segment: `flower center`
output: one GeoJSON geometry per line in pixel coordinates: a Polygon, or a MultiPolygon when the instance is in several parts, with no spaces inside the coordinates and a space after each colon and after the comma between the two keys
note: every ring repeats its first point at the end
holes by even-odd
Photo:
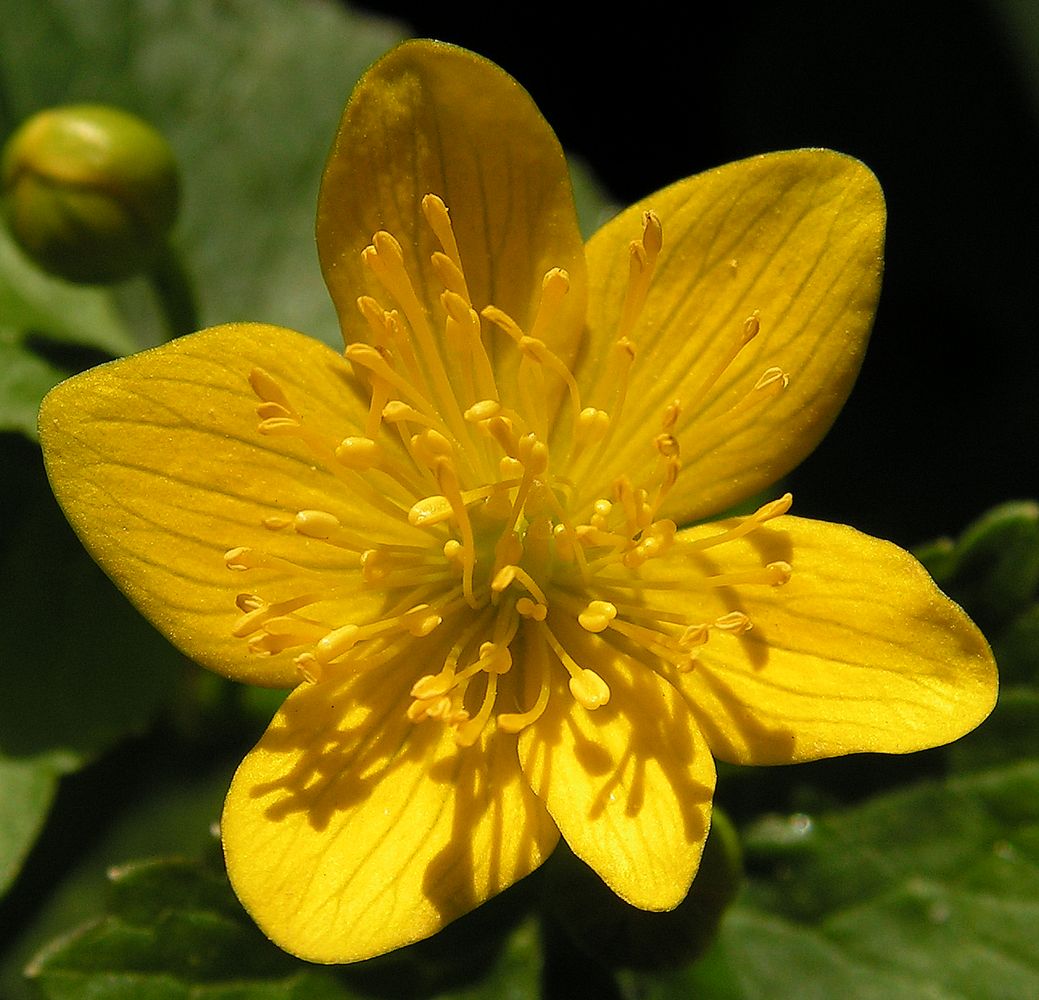
{"type": "MultiPolygon", "coordinates": [[[[369,401],[365,426],[344,438],[308,419],[306,400],[294,400],[271,375],[257,368],[250,374],[261,434],[296,437],[339,480],[353,507],[365,500],[371,510],[365,525],[332,510],[293,509],[263,521],[270,532],[295,534],[336,554],[320,571],[265,550],[234,548],[224,556],[229,570],[273,569],[295,578],[298,592],[271,602],[255,594],[239,594],[240,617],[233,630],[259,656],[291,650],[303,679],[314,684],[339,671],[375,669],[423,642],[422,663],[439,662],[439,669],[415,678],[407,714],[412,721],[437,720],[451,727],[460,746],[474,744],[494,716],[496,727],[515,734],[545,712],[558,671],[564,670],[571,698],[591,712],[612,696],[606,669],[613,655],[633,657],[662,674],[689,671],[712,632],[745,632],[752,624],[742,611],[702,620],[695,610],[664,611],[642,569],[678,547],[691,554],[743,536],[790,508],[789,494],[701,539],[676,541],[676,524],[658,515],[682,468],[675,429],[684,406],[696,406],[759,330],[757,313],[746,319],[729,352],[687,400],[671,400],[646,436],[649,474],[636,483],[624,473],[601,485],[571,479],[571,470],[609,467],[637,353],[632,338],[662,246],[661,224],[653,213],[645,213],[641,237],[630,244],[628,285],[605,374],[587,400],[565,358],[568,273],[557,267],[547,271],[528,331],[496,305],[474,306],[447,207],[432,193],[422,200],[422,213],[440,248],[428,260],[439,286],[438,316],[423,304],[401,246],[388,232],[377,232],[361,257],[385,295],[358,298],[371,340],[349,344],[344,353],[369,401]],[[330,619],[360,595],[379,595],[379,613],[344,622],[330,619]]],[[[792,570],[782,561],[748,571],[702,576],[703,588],[783,584],[792,570]]],[[[786,385],[786,374],[774,367],[765,372],[736,409],[765,402],[786,385]]]]}

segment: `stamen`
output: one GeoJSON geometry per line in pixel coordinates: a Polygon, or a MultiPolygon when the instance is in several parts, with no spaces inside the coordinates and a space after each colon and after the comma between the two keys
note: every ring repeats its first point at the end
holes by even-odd
{"type": "Polygon", "coordinates": [[[738,524],[714,535],[697,539],[682,539],[681,544],[683,550],[698,551],[707,549],[747,535],[769,520],[787,513],[792,505],[792,494],[788,492],[779,498],[763,505],[753,513],[740,519],[738,524]]]}
{"type": "Polygon", "coordinates": [[[530,334],[531,338],[537,340],[546,340],[546,331],[550,330],[559,313],[563,301],[570,288],[569,274],[563,269],[557,267],[549,270],[544,276],[542,282],[542,294],[530,334]]]}
{"type": "Polygon", "coordinates": [[[631,242],[629,249],[629,271],[628,282],[617,332],[618,339],[630,336],[638,319],[647,296],[658,256],[662,246],[662,228],[658,217],[652,212],[645,212],[643,218],[643,229],[642,238],[631,242]]]}
{"type": "MultiPolygon", "coordinates": [[[[419,300],[407,272],[400,244],[388,232],[380,231],[373,236],[373,243],[362,252],[362,260],[400,306],[418,345],[418,352],[430,377],[432,388],[445,422],[464,438],[464,427],[458,402],[424,309],[419,300]]],[[[416,390],[407,384],[404,390],[413,396],[416,390]]]]}
{"type": "Polygon", "coordinates": [[[716,619],[712,626],[720,630],[734,634],[741,634],[749,630],[753,627],[751,621],[745,613],[737,611],[733,611],[716,619]]]}
{"type": "Polygon", "coordinates": [[[358,471],[368,471],[383,462],[384,456],[382,448],[370,437],[350,436],[343,439],[335,450],[336,459],[345,467],[358,471]]]}
{"type": "MultiPolygon", "coordinates": [[[[424,196],[421,203],[422,210],[426,220],[441,246],[444,253],[453,265],[457,273],[461,278],[464,291],[460,292],[470,305],[471,301],[464,280],[464,270],[448,210],[443,200],[437,195],[431,193],[424,196]]],[[[445,281],[445,287],[449,287],[445,281]]]]}
{"type": "MultiPolygon", "coordinates": [[[[731,431],[733,420],[781,392],[788,376],[770,367],[733,408],[678,442],[682,413],[698,410],[761,327],[757,311],[747,317],[738,336],[722,347],[693,397],[665,401],[659,429],[618,441],[636,351],[634,343],[662,247],[662,227],[653,212],[644,214],[641,237],[629,246],[628,281],[613,344],[592,389],[580,386],[566,361],[552,349],[571,283],[565,269],[549,268],[528,331],[497,306],[474,307],[450,215],[441,197],[428,193],[421,210],[440,248],[429,255],[429,265],[440,284],[439,305],[419,299],[400,245],[388,232],[376,232],[361,259],[388,294],[390,310],[370,295],[356,300],[371,335],[345,348],[345,357],[370,398],[364,425],[325,430],[319,417],[297,409],[274,377],[259,367],[250,373],[260,434],[300,438],[347,491],[345,512],[361,497],[393,519],[401,534],[385,542],[369,537],[353,516],[340,520],[335,499],[324,509],[285,509],[281,497],[271,497],[261,524],[279,535],[278,552],[300,545],[303,565],[254,547],[230,548],[224,560],[230,570],[270,569],[301,582],[292,596],[268,603],[261,594],[239,593],[232,633],[259,656],[291,649],[301,679],[314,684],[353,665],[366,671],[410,659],[409,645],[447,627],[449,650],[439,670],[414,680],[407,718],[450,726],[460,748],[478,743],[496,709],[498,693],[517,691],[517,711],[497,713],[497,730],[517,734],[545,714],[558,667],[566,670],[571,697],[589,712],[610,702],[611,688],[601,674],[578,663],[570,650],[598,649],[603,642],[666,678],[692,669],[702,646],[719,631],[738,636],[752,627],[742,610],[706,618],[695,592],[710,602],[740,586],[781,586],[793,572],[783,560],[712,574],[690,558],[688,574],[642,573],[638,568],[669,551],[677,539],[675,522],[657,516],[689,457],[716,423],[731,431]],[[369,622],[321,622],[316,619],[366,586],[386,597],[379,617],[369,622]],[[482,319],[506,335],[500,350],[519,353],[517,375],[503,402],[483,334],[482,319]],[[610,469],[647,468],[641,479],[619,475],[607,500],[586,473],[607,465],[610,469]],[[572,427],[549,428],[553,402],[564,386],[572,414],[572,427]],[[549,430],[562,453],[549,460],[549,430]],[[523,656],[512,645],[522,630],[523,656]],[[498,678],[514,674],[504,689],[498,678]]],[[[717,524],[714,535],[681,543],[690,555],[745,536],[791,508],[788,493],[748,516],[717,524]]],[[[428,657],[429,643],[415,657],[428,657]]]]}
{"type": "Polygon", "coordinates": [[[739,336],[732,341],[713,369],[687,402],[688,407],[695,411],[701,406],[707,395],[724,373],[733,363],[746,346],[760,333],[759,312],[756,310],[744,320],[739,336]]]}
{"type": "Polygon", "coordinates": [[[771,586],[781,586],[788,582],[792,573],[792,568],[789,563],[782,561],[777,561],[768,564],[763,568],[743,571],[719,574],[707,577],[705,582],[711,587],[726,587],[744,584],[753,585],[759,584],[771,586]]]}
{"type": "Polygon", "coordinates": [[[543,591],[526,570],[517,565],[506,565],[496,573],[491,583],[491,588],[495,593],[500,593],[507,589],[513,582],[518,580],[535,598],[539,604],[547,606],[548,600],[543,591]]]}
{"type": "Polygon", "coordinates": [[[610,696],[610,690],[607,684],[598,674],[591,670],[578,665],[561,644],[546,624],[540,622],[538,626],[555,655],[571,675],[569,686],[572,695],[586,710],[594,710],[608,703],[610,696]]]}
{"type": "Polygon", "coordinates": [[[243,613],[231,630],[233,636],[237,638],[247,637],[263,627],[268,620],[286,615],[310,605],[321,599],[319,594],[307,593],[294,598],[272,604],[268,604],[256,595],[240,594],[235,602],[243,613]]]}
{"type": "Polygon", "coordinates": [[[547,652],[543,638],[540,634],[531,643],[531,653],[528,663],[537,674],[539,689],[538,695],[533,706],[524,712],[500,714],[497,718],[498,728],[507,733],[517,733],[538,720],[546,709],[550,695],[550,675],[547,652]]]}

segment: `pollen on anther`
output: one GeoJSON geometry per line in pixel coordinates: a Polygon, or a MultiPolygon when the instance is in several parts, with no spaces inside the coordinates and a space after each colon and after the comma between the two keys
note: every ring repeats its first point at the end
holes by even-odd
{"type": "Polygon", "coordinates": [[[582,628],[591,633],[598,633],[604,631],[617,616],[617,608],[612,603],[600,600],[593,600],[578,616],[578,621],[582,628]]]}
{"type": "Polygon", "coordinates": [[[382,456],[381,447],[373,440],[366,437],[351,436],[343,439],[341,443],[336,447],[335,454],[338,461],[346,467],[360,471],[367,471],[379,462],[382,456]]]}
{"type": "Polygon", "coordinates": [[[569,680],[569,689],[575,700],[587,710],[594,710],[607,704],[610,698],[611,690],[601,676],[589,669],[582,669],[569,680]]]}

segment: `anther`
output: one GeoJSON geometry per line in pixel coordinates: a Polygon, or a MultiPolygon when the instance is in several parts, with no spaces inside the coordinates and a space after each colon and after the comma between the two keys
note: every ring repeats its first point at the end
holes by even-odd
{"type": "Polygon", "coordinates": [[[604,410],[588,407],[579,412],[577,423],[577,440],[583,447],[601,441],[607,432],[610,424],[610,417],[604,410]]]}
{"type": "Polygon", "coordinates": [[[586,609],[578,615],[578,621],[582,628],[591,633],[600,633],[609,627],[610,622],[617,617],[617,608],[612,603],[600,600],[593,600],[588,605],[586,609]]]}
{"type": "Polygon", "coordinates": [[[448,500],[442,496],[430,496],[416,502],[410,509],[408,515],[408,521],[414,527],[429,527],[447,520],[452,516],[452,508],[448,500]]]}
{"type": "Polygon", "coordinates": [[[777,391],[781,389],[786,388],[789,383],[789,377],[780,367],[770,367],[762,374],[753,387],[755,392],[760,392],[766,390],[773,390],[777,391]]]}
{"type": "Polygon", "coordinates": [[[560,306],[570,287],[569,275],[564,269],[556,267],[549,270],[544,276],[542,283],[542,295],[531,331],[531,337],[538,340],[545,339],[545,334],[558,314],[560,306]]]}
{"type": "Polygon", "coordinates": [[[249,382],[255,394],[263,401],[277,404],[289,411],[294,411],[287,397],[275,379],[262,368],[256,367],[251,370],[249,376],[249,382]]]}
{"type": "Polygon", "coordinates": [[[739,335],[733,339],[712,370],[693,394],[691,406],[699,407],[724,373],[734,362],[748,344],[757,336],[760,331],[759,312],[756,310],[744,320],[739,335]]]}
{"type": "Polygon", "coordinates": [[[345,467],[359,471],[367,471],[381,462],[383,455],[380,445],[369,437],[351,436],[343,439],[335,450],[336,459],[345,467]]]}
{"type": "Polygon", "coordinates": [[[659,435],[654,439],[654,443],[659,453],[666,458],[677,458],[680,452],[679,442],[673,435],[665,433],[659,435]]]}
{"type": "Polygon", "coordinates": [[[422,197],[421,206],[427,223],[439,242],[444,252],[456,266],[461,274],[462,269],[461,260],[450,217],[449,211],[444,201],[437,195],[431,193],[422,197]]]}
{"type": "Polygon", "coordinates": [[[322,665],[312,653],[305,652],[298,655],[293,661],[296,668],[303,680],[312,684],[317,683],[322,679],[323,673],[323,669],[322,665]]]}
{"type": "Polygon", "coordinates": [[[611,691],[603,678],[593,671],[585,668],[572,676],[569,682],[569,689],[575,700],[587,710],[594,710],[607,704],[610,698],[611,691]]]}
{"type": "Polygon", "coordinates": [[[539,603],[525,596],[518,599],[515,606],[516,611],[520,616],[541,622],[546,620],[548,609],[545,604],[539,603]]]}
{"type": "Polygon", "coordinates": [[[327,540],[341,528],[339,520],[331,514],[318,510],[304,510],[297,513],[293,523],[296,532],[307,537],[323,540],[327,540]]]}
{"type": "Polygon", "coordinates": [[[360,628],[355,624],[347,624],[331,631],[317,643],[314,652],[316,659],[322,664],[327,664],[352,649],[359,638],[360,628]]]}
{"type": "Polygon", "coordinates": [[[750,316],[746,318],[743,325],[742,338],[742,346],[744,346],[756,337],[760,331],[759,311],[755,310],[750,316]]]}
{"type": "Polygon", "coordinates": [[[469,303],[468,292],[463,274],[459,267],[444,253],[434,252],[431,257],[431,262],[435,273],[445,289],[445,295],[441,297],[445,308],[454,318],[459,319],[459,306],[454,303],[460,304],[461,310],[467,310],[469,303]],[[447,301],[450,297],[454,302],[447,301]]]}
{"type": "Polygon", "coordinates": [[[257,565],[253,558],[253,553],[251,549],[244,547],[236,547],[227,551],[224,556],[224,561],[227,568],[233,571],[245,571],[257,565]]]}
{"type": "Polygon", "coordinates": [[[502,409],[501,404],[495,400],[485,399],[475,403],[464,412],[464,418],[469,422],[476,423],[493,418],[499,415],[502,409]]]}
{"type": "Polygon", "coordinates": [[[749,618],[744,612],[734,611],[715,619],[713,626],[719,630],[735,634],[741,634],[752,629],[752,624],[749,618]]]}
{"type": "Polygon", "coordinates": [[[633,241],[629,244],[629,274],[617,332],[619,338],[625,338],[632,332],[640,315],[647,296],[656,262],[662,246],[662,228],[658,217],[653,212],[646,212],[643,216],[642,239],[633,241]]]}

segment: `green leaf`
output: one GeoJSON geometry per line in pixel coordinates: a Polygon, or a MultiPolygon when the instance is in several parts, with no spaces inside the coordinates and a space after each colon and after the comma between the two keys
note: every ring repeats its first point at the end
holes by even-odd
{"type": "MultiPolygon", "coordinates": [[[[917,553],[939,584],[971,614],[993,642],[1021,615],[1034,605],[1039,597],[1039,504],[1032,501],[1014,501],[993,508],[968,527],[957,540],[942,539],[921,547],[917,553]]],[[[1039,671],[1033,676],[1039,679],[1039,671]]]]}
{"type": "MultiPolygon", "coordinates": [[[[76,346],[91,348],[114,356],[131,352],[136,348],[135,341],[117,310],[113,295],[107,290],[73,285],[46,274],[25,259],[14,245],[5,229],[0,225],[0,323],[18,333],[30,332],[42,337],[76,346]]],[[[0,13],[9,4],[0,5],[0,13]]],[[[4,29],[0,24],[0,36],[4,29]]]]}
{"type": "MultiPolygon", "coordinates": [[[[158,127],[171,142],[182,168],[184,200],[174,239],[195,281],[204,325],[240,320],[257,320],[296,328],[335,343],[339,329],[318,267],[313,231],[319,179],[342,107],[361,71],[403,35],[396,26],[327,2],[298,3],[294,0],[239,0],[218,4],[200,0],[144,5],[135,0],[100,0],[86,5],[49,0],[1,0],[0,5],[0,51],[5,52],[0,107],[9,109],[0,134],[43,106],[80,101],[110,103],[130,110],[158,127]]],[[[156,340],[163,334],[154,327],[142,335],[152,302],[132,287],[124,300],[134,312],[139,336],[156,340]]]]}
{"type": "Polygon", "coordinates": [[[590,167],[583,159],[570,155],[568,159],[568,163],[580,228],[585,239],[589,238],[604,224],[617,213],[622,207],[611,201],[607,193],[590,167]]]}
{"type": "Polygon", "coordinates": [[[182,659],[135,611],[87,556],[51,497],[41,469],[22,482],[29,500],[8,549],[0,554],[0,661],[6,666],[0,673],[0,755],[44,761],[60,773],[75,770],[114,742],[147,727],[159,706],[170,699],[180,675],[182,659]]]}
{"type": "MultiPolygon", "coordinates": [[[[343,980],[347,970],[321,970],[294,959],[268,942],[242,911],[223,876],[197,862],[166,859],[120,866],[109,873],[112,884],[106,914],[51,943],[30,962],[27,972],[48,1000],[267,1000],[344,1000],[373,994],[359,992],[343,980]]],[[[480,986],[436,992],[444,1000],[477,1000],[481,997],[526,997],[534,995],[537,972],[537,941],[533,924],[527,922],[516,929],[480,986]]],[[[394,996],[432,996],[416,990],[414,982],[399,981],[394,996]]]]}
{"type": "Polygon", "coordinates": [[[9,328],[0,327],[0,431],[17,431],[35,440],[38,407],[43,396],[55,385],[64,378],[66,374],[38,356],[9,328]]]}
{"type": "Polygon", "coordinates": [[[0,431],[15,431],[35,440],[38,407],[46,392],[70,373],[67,368],[58,367],[35,349],[34,343],[52,342],[115,355],[135,350],[135,344],[117,311],[111,292],[74,286],[48,276],[24,259],[13,245],[5,230],[0,225],[0,431]]]}
{"type": "MultiPolygon", "coordinates": [[[[880,797],[859,807],[814,819],[820,828],[811,848],[776,856],[748,854],[749,865],[765,864],[723,923],[719,960],[727,966],[737,989],[732,997],[867,998],[887,999],[928,997],[932,1000],[1023,1000],[1039,995],[1039,947],[1034,930],[1039,924],[1039,762],[1032,760],[880,797]]],[[[683,985],[689,987],[696,977],[689,973],[683,985]]]]}
{"type": "Polygon", "coordinates": [[[233,1000],[284,1000],[349,997],[329,975],[307,967],[275,949],[242,913],[225,879],[196,863],[174,860],[128,865],[111,871],[112,891],[108,914],[55,942],[34,960],[27,971],[45,997],[63,1000],[233,1000]]]}
{"type": "Polygon", "coordinates": [[[25,858],[41,827],[52,802],[57,784],[57,777],[53,768],[46,763],[36,760],[16,760],[0,757],[0,897],[7,890],[20,870],[25,858]]]}

